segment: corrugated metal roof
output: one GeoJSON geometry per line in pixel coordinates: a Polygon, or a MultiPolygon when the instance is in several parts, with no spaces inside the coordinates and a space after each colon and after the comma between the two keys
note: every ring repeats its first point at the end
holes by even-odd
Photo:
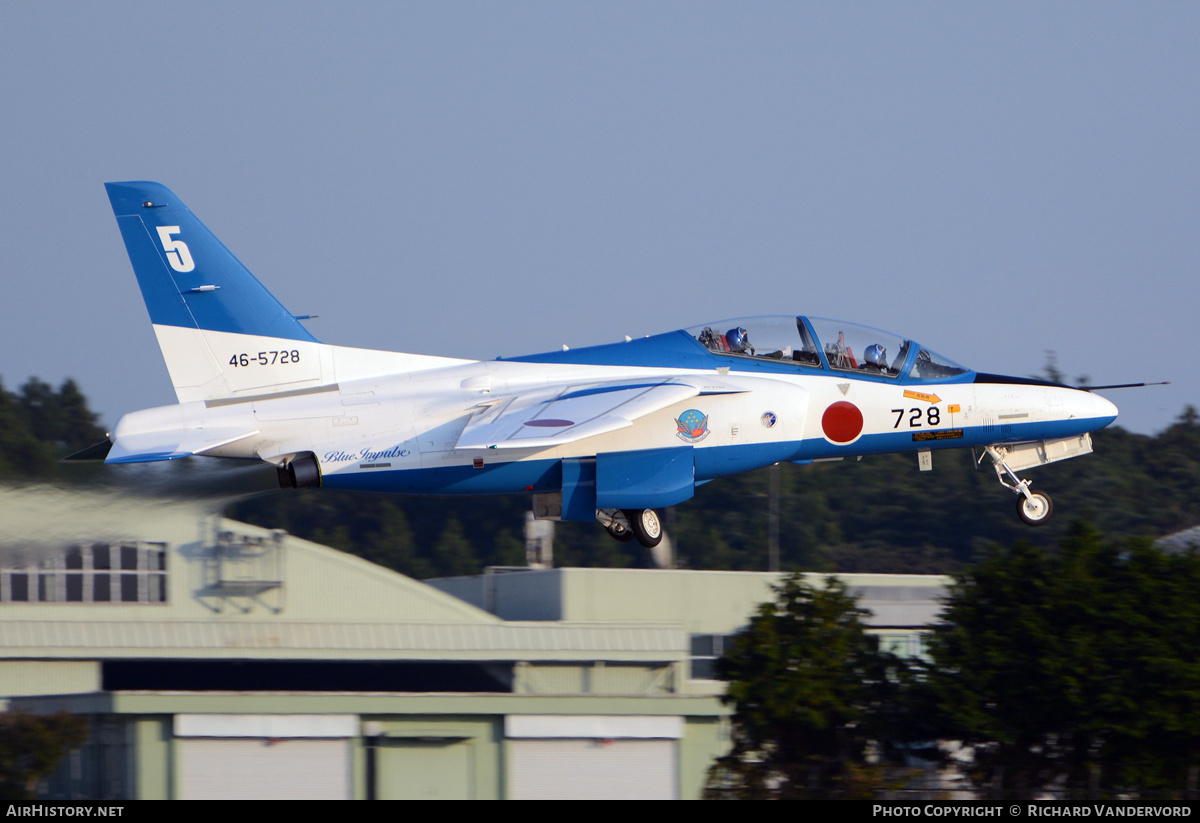
{"type": "Polygon", "coordinates": [[[688,656],[688,640],[681,626],[648,625],[478,624],[436,624],[274,621],[103,621],[23,620],[0,622],[0,646],[8,658],[37,656],[83,658],[146,656],[183,658],[244,653],[256,657],[319,657],[352,653],[378,658],[551,659],[678,660],[688,656]]]}

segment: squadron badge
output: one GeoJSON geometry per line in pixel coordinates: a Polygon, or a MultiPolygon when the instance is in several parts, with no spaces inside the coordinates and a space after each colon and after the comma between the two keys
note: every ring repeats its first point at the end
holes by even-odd
{"type": "Polygon", "coordinates": [[[677,436],[685,442],[694,443],[701,441],[708,435],[708,416],[695,409],[686,410],[676,421],[677,427],[677,436]]]}

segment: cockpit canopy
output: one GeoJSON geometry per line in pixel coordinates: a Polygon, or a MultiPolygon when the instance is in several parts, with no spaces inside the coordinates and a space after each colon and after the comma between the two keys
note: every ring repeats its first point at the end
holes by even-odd
{"type": "Polygon", "coordinates": [[[969,372],[966,368],[908,339],[870,327],[830,319],[799,316],[766,316],[728,320],[690,328],[686,331],[712,352],[733,357],[789,362],[796,366],[894,378],[904,375],[911,379],[926,380],[942,379],[969,372]]]}

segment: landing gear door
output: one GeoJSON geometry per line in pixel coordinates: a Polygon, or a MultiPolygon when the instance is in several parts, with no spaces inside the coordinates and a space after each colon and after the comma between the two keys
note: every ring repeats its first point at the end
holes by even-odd
{"type": "Polygon", "coordinates": [[[1004,463],[1014,472],[1091,453],[1093,449],[1090,434],[1086,433],[1080,435],[1057,439],[1007,445],[1002,447],[1004,455],[1004,463]]]}
{"type": "Polygon", "coordinates": [[[695,475],[693,450],[691,446],[598,454],[596,458],[596,509],[649,509],[662,508],[682,503],[694,495],[695,475]]]}

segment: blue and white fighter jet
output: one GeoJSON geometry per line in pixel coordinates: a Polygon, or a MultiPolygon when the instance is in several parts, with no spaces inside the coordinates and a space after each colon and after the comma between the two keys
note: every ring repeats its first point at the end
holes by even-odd
{"type": "Polygon", "coordinates": [[[1015,472],[1092,451],[1090,433],[1113,422],[1118,409],[1100,395],[1051,382],[975,372],[905,337],[850,323],[800,315],[729,320],[606,345],[483,362],[322,344],[280,304],[170,190],[154,182],[107,183],[108,193],[177,395],[178,404],[123,415],[99,452],[109,464],[160,461],[198,455],[259,460],[276,465],[281,486],[408,494],[531,494],[537,517],[600,522],[615,538],[655,546],[663,535],[656,509],[684,502],[709,480],[785,461],[803,463],[890,452],[916,452],[920,469],[928,469],[935,450],[968,447],[991,460],[1000,482],[1018,495],[1018,515],[1029,524],[1043,523],[1052,513],[1051,499],[1015,472]]]}

